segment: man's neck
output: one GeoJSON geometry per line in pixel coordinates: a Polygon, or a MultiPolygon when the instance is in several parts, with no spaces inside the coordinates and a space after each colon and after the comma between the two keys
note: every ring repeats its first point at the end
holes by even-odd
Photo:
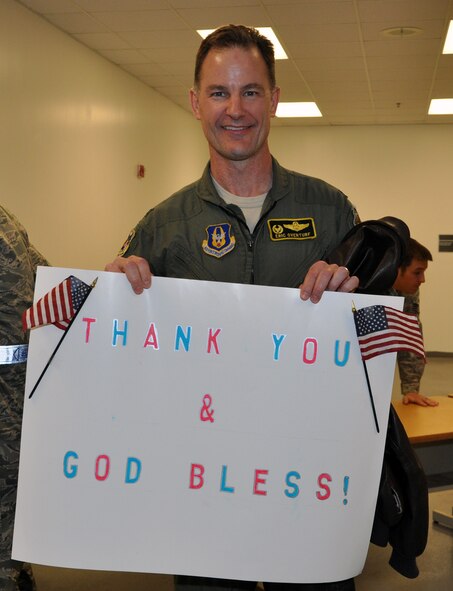
{"type": "Polygon", "coordinates": [[[268,192],[272,185],[272,159],[269,153],[258,158],[251,158],[244,161],[232,161],[221,158],[217,155],[211,154],[211,174],[222,187],[232,194],[244,197],[251,197],[263,194],[268,192]]]}

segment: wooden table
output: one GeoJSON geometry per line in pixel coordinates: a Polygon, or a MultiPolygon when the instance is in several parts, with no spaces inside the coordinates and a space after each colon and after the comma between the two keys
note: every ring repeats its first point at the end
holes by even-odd
{"type": "MultiPolygon", "coordinates": [[[[407,432],[409,439],[413,444],[429,442],[435,442],[449,440],[453,440],[453,397],[443,396],[433,396],[432,399],[438,401],[439,405],[435,407],[423,407],[413,404],[404,405],[401,401],[394,401],[393,405],[407,432]]],[[[449,528],[453,528],[453,506],[451,515],[437,510],[433,510],[433,521],[449,528]]]]}
{"type": "Polygon", "coordinates": [[[405,428],[411,443],[417,443],[438,441],[445,440],[453,440],[453,398],[446,396],[432,396],[431,398],[439,402],[439,405],[435,407],[423,407],[413,404],[404,405],[401,401],[396,401],[392,402],[395,409],[405,428]]]}

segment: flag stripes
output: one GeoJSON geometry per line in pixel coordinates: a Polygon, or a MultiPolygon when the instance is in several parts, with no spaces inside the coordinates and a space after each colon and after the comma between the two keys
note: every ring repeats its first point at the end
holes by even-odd
{"type": "Polygon", "coordinates": [[[376,305],[367,307],[354,312],[354,316],[361,354],[364,361],[381,354],[403,350],[410,351],[425,358],[424,343],[418,319],[415,315],[405,313],[389,307],[376,305]]]}
{"type": "Polygon", "coordinates": [[[92,288],[74,276],[70,276],[55,287],[30,308],[23,313],[22,320],[24,330],[49,324],[53,324],[62,330],[66,330],[79,307],[92,288]]]}

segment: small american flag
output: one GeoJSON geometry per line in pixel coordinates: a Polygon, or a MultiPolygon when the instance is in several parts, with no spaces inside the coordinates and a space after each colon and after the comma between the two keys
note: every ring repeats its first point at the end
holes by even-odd
{"type": "Polygon", "coordinates": [[[423,338],[417,316],[399,311],[390,307],[379,305],[374,305],[354,311],[354,317],[362,359],[365,361],[381,354],[403,350],[410,351],[425,358],[423,338]]]}
{"type": "Polygon", "coordinates": [[[35,304],[23,313],[22,318],[22,322],[24,330],[42,326],[52,324],[61,329],[66,330],[77,311],[84,302],[93,287],[89,285],[72,275],[71,275],[45,295],[35,304]]]}

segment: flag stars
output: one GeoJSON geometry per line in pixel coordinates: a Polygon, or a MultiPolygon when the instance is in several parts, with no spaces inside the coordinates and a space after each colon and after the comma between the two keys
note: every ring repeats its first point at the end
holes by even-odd
{"type": "Polygon", "coordinates": [[[72,298],[74,310],[78,310],[78,308],[82,305],[86,298],[86,297],[91,290],[91,286],[88,285],[82,281],[77,278],[78,277],[71,276],[72,281],[71,286],[72,298]]]}
{"type": "Polygon", "coordinates": [[[384,308],[383,306],[374,306],[361,309],[356,313],[357,326],[358,330],[358,336],[364,336],[371,333],[387,329],[388,325],[384,308]]]}

